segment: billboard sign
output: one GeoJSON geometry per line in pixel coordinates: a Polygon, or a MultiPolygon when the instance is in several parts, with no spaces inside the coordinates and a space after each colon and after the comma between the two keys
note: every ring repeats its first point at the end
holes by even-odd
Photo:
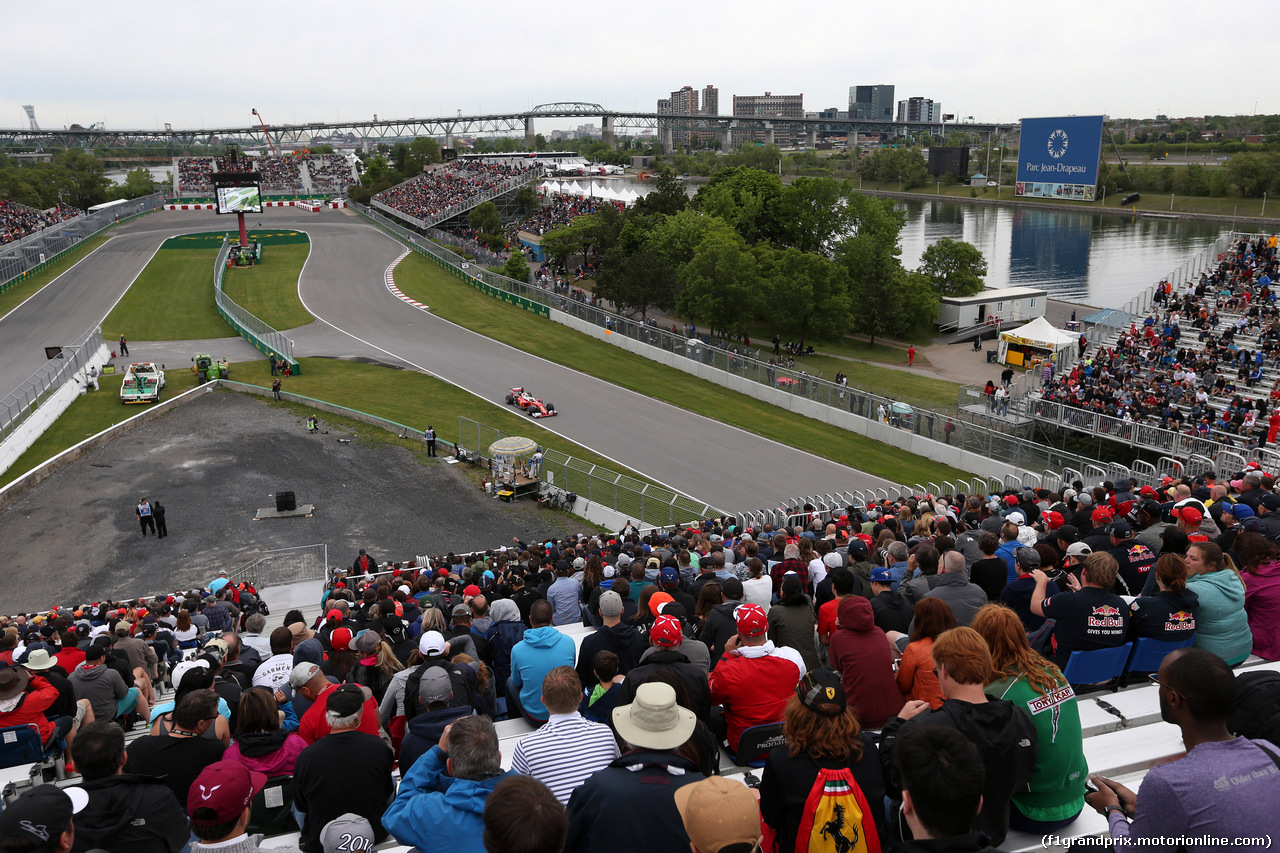
{"type": "Polygon", "coordinates": [[[215,210],[217,214],[261,213],[263,209],[260,172],[235,173],[215,172],[209,176],[215,190],[216,204],[215,210]]]}
{"type": "Polygon", "coordinates": [[[1095,198],[1102,137],[1103,115],[1022,119],[1015,196],[1057,198],[1091,201],[1095,198]]]}

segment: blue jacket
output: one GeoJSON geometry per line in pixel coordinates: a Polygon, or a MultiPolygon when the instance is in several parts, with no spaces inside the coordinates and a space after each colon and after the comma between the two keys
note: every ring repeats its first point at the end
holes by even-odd
{"type": "Polygon", "coordinates": [[[1017,549],[1024,546],[1016,539],[1009,542],[1001,543],[994,556],[1004,559],[1008,568],[1007,583],[1011,583],[1018,578],[1018,573],[1014,553],[1017,549]]]}
{"type": "Polygon", "coordinates": [[[1197,594],[1199,601],[1194,647],[1212,652],[1233,667],[1249,657],[1253,646],[1253,638],[1244,606],[1245,588],[1238,576],[1228,568],[1215,572],[1193,575],[1187,579],[1187,588],[1197,594]]]}
{"type": "Polygon", "coordinates": [[[382,817],[383,827],[402,844],[416,847],[422,853],[484,853],[483,832],[483,814],[486,801],[493,788],[507,776],[514,775],[512,771],[481,781],[456,779],[447,775],[444,755],[436,745],[415,763],[401,781],[397,796],[382,817]]]}
{"type": "Polygon", "coordinates": [[[549,715],[541,700],[543,678],[554,668],[560,666],[574,667],[575,661],[575,647],[572,638],[552,626],[546,626],[525,631],[523,641],[516,645],[511,654],[511,679],[520,692],[520,702],[525,711],[535,719],[546,720],[549,715]]]}
{"type": "Polygon", "coordinates": [[[492,660],[499,695],[504,695],[506,679],[511,676],[511,653],[515,646],[523,640],[526,629],[523,623],[518,621],[500,621],[494,623],[485,634],[492,660]]]}

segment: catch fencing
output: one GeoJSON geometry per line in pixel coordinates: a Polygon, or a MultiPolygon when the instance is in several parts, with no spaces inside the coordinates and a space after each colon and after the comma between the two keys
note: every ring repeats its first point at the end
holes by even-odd
{"type": "Polygon", "coordinates": [[[265,355],[274,354],[277,358],[287,360],[294,375],[301,375],[301,368],[293,352],[294,344],[292,340],[231,300],[223,291],[223,281],[231,248],[230,239],[225,239],[215,262],[215,304],[221,316],[244,338],[265,355]]]}
{"type": "Polygon", "coordinates": [[[80,243],[111,227],[160,208],[165,200],[165,193],[156,193],[61,223],[17,241],[0,245],[0,293],[18,284],[28,276],[36,274],[80,243]]]}
{"type": "Polygon", "coordinates": [[[260,557],[228,573],[228,578],[231,583],[247,582],[260,591],[268,587],[300,582],[327,579],[327,544],[312,544],[263,552],[260,557]]]}
{"type": "Polygon", "coordinates": [[[63,355],[51,361],[26,380],[0,402],[0,443],[9,438],[45,400],[73,379],[78,372],[85,370],[104,345],[100,328],[96,327],[81,336],[75,344],[63,347],[63,355]]]}
{"type": "MultiPolygon", "coordinates": [[[[544,448],[540,478],[549,485],[575,493],[580,497],[609,508],[645,526],[667,526],[695,521],[723,514],[720,510],[675,491],[616,472],[553,449],[544,448]]],[[[459,416],[457,448],[459,452],[474,451],[481,459],[488,460],[488,449],[494,442],[508,434],[496,428],[459,416]]]]}

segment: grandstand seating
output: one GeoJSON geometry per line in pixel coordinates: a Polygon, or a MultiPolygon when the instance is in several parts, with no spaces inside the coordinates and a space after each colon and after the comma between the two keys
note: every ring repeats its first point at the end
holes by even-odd
{"type": "MultiPolygon", "coordinates": [[[[313,192],[328,195],[341,193],[356,180],[352,167],[343,155],[322,155],[311,157],[290,155],[253,158],[240,157],[236,164],[236,171],[257,170],[262,174],[263,193],[273,195],[298,195],[313,192]]],[[[177,157],[177,191],[179,196],[210,196],[213,192],[210,176],[213,172],[229,171],[231,167],[231,159],[224,157],[177,157]]]]}
{"type": "Polygon", "coordinates": [[[0,245],[16,241],[45,229],[80,216],[83,212],[61,202],[48,210],[38,210],[8,199],[0,199],[0,245]]]}
{"type": "Polygon", "coordinates": [[[428,170],[420,175],[375,195],[373,201],[428,225],[465,211],[497,192],[513,187],[534,174],[529,167],[500,164],[488,164],[477,161],[456,162],[428,170]]]}

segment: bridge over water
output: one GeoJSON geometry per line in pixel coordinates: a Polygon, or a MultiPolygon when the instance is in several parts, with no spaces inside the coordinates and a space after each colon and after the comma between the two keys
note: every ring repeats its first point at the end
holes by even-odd
{"type": "MultiPolygon", "coordinates": [[[[675,134],[713,133],[725,149],[732,147],[733,130],[762,132],[765,142],[772,142],[776,132],[803,135],[812,147],[821,133],[906,135],[921,133],[940,135],[950,128],[978,134],[1000,134],[1013,130],[1013,124],[949,124],[934,122],[902,122],[825,118],[797,118],[763,115],[702,116],[616,111],[595,103],[572,101],[543,104],[522,112],[419,118],[358,120],[269,125],[264,128],[273,140],[286,146],[304,145],[314,135],[347,134],[379,143],[421,137],[523,134],[527,145],[533,148],[536,122],[541,119],[574,118],[599,119],[604,140],[612,146],[617,130],[659,130],[665,150],[672,150],[675,134]]],[[[240,127],[227,127],[155,130],[73,126],[59,130],[32,128],[0,128],[0,148],[128,147],[212,145],[234,143],[243,146],[267,145],[262,124],[240,127]]]]}

